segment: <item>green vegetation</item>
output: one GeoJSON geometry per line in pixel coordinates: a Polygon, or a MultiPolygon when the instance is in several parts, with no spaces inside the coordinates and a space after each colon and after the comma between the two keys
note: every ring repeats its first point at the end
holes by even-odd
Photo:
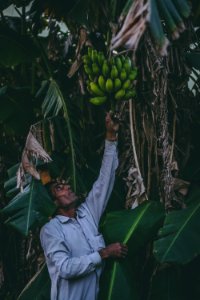
{"type": "Polygon", "coordinates": [[[1,221],[0,250],[0,299],[49,299],[49,288],[50,284],[39,241],[39,229],[54,212],[54,207],[44,186],[50,177],[68,176],[74,191],[84,197],[89,190],[98,173],[102,153],[105,112],[111,109],[120,118],[119,147],[120,164],[118,169],[116,182],[101,228],[107,242],[125,241],[129,247],[128,257],[123,261],[108,261],[101,284],[100,300],[132,299],[145,300],[200,300],[199,282],[200,252],[199,234],[200,228],[200,162],[199,158],[200,68],[200,6],[197,0],[133,0],[73,1],[3,0],[0,5],[0,168],[1,221]]]}

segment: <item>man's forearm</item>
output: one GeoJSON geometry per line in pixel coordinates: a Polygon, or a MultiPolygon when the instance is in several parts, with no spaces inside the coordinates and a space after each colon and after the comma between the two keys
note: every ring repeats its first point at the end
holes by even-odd
{"type": "Polygon", "coordinates": [[[106,118],[106,140],[112,141],[116,141],[118,137],[118,135],[119,123],[112,119],[111,114],[112,113],[107,113],[106,118]]]}

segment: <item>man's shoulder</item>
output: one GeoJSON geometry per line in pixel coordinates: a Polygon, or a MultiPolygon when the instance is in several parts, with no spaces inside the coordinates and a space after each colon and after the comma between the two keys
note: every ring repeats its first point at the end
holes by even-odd
{"type": "Polygon", "coordinates": [[[55,217],[53,217],[53,218],[49,220],[46,224],[43,225],[40,231],[41,235],[44,232],[54,232],[59,231],[59,222],[57,218],[55,217]]]}

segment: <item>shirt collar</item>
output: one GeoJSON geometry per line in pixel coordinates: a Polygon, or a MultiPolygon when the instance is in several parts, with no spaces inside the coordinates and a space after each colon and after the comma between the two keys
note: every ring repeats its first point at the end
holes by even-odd
{"type": "Polygon", "coordinates": [[[56,215],[56,218],[62,223],[66,223],[71,219],[69,217],[61,215],[56,215]]]}
{"type": "MultiPolygon", "coordinates": [[[[66,216],[60,215],[56,215],[56,218],[62,223],[67,223],[71,218],[66,216]]],[[[80,209],[77,209],[77,214],[79,218],[81,218],[85,217],[86,214],[80,209]]]]}
{"type": "Polygon", "coordinates": [[[82,218],[86,216],[85,212],[80,208],[77,209],[77,214],[79,218],[82,218]]]}

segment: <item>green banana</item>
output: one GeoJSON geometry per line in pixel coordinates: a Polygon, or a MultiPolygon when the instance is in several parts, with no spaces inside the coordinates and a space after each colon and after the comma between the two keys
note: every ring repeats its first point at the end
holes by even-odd
{"type": "Polygon", "coordinates": [[[92,95],[95,95],[92,91],[89,84],[88,83],[87,88],[88,92],[92,95]]]}
{"type": "Polygon", "coordinates": [[[136,78],[137,74],[137,69],[132,67],[131,61],[129,57],[121,56],[113,57],[109,60],[105,58],[103,52],[97,52],[97,50],[88,47],[88,54],[83,56],[84,69],[89,78],[87,82],[87,88],[92,97],[89,101],[95,105],[101,105],[106,101],[108,96],[113,97],[117,100],[126,100],[130,99],[134,97],[136,93],[132,85],[132,81],[136,78]]]}
{"type": "Polygon", "coordinates": [[[127,74],[125,69],[123,67],[120,74],[120,79],[123,81],[127,78],[127,74]]]}
{"type": "Polygon", "coordinates": [[[90,63],[90,59],[88,55],[84,55],[83,58],[84,65],[85,64],[89,64],[90,63]]]}
{"type": "Polygon", "coordinates": [[[106,84],[106,91],[110,93],[113,91],[113,83],[112,79],[108,78],[110,79],[107,79],[106,84]]]}
{"type": "Polygon", "coordinates": [[[97,64],[95,63],[93,63],[92,66],[92,70],[94,75],[95,75],[99,74],[100,70],[97,64]]]}
{"type": "Polygon", "coordinates": [[[91,90],[95,95],[100,96],[104,96],[104,93],[99,87],[96,83],[92,82],[90,82],[90,86],[89,84],[91,90]]]}
{"type": "Polygon", "coordinates": [[[125,62],[125,58],[122,54],[121,58],[122,66],[125,62]]]}
{"type": "Polygon", "coordinates": [[[91,75],[89,75],[89,80],[92,82],[94,79],[93,74],[91,75]]]}
{"type": "Polygon", "coordinates": [[[126,71],[128,74],[131,70],[131,66],[132,68],[131,63],[131,61],[129,57],[126,57],[125,61],[123,65],[123,67],[126,71]]]}
{"type": "Polygon", "coordinates": [[[97,50],[92,50],[92,55],[91,56],[92,62],[96,62],[97,60],[97,50]]]}
{"type": "Polygon", "coordinates": [[[135,79],[137,75],[137,69],[134,69],[130,72],[129,77],[129,78],[131,81],[135,79]]]}
{"type": "Polygon", "coordinates": [[[113,66],[111,70],[111,78],[113,79],[117,78],[118,74],[118,70],[117,70],[116,66],[113,66]]]}
{"type": "Polygon", "coordinates": [[[118,72],[120,72],[122,68],[122,63],[120,57],[116,57],[115,62],[115,64],[118,70],[118,72]]]}
{"type": "Polygon", "coordinates": [[[97,58],[97,59],[100,66],[104,64],[103,63],[105,59],[104,55],[102,52],[98,53],[97,58]]]}
{"type": "Polygon", "coordinates": [[[99,86],[100,87],[102,91],[106,91],[106,83],[104,78],[101,74],[98,78],[98,82],[99,86]]]}
{"type": "Polygon", "coordinates": [[[128,78],[128,80],[126,80],[123,84],[122,88],[125,89],[125,90],[130,88],[131,86],[131,82],[128,78]]]}
{"type": "Polygon", "coordinates": [[[88,101],[91,101],[89,102],[95,105],[100,105],[106,102],[107,98],[108,97],[104,96],[102,97],[96,97],[92,98],[88,101]]]}
{"type": "Polygon", "coordinates": [[[90,67],[88,65],[84,65],[84,69],[86,74],[91,75],[92,75],[92,71],[90,67]]]}
{"type": "Polygon", "coordinates": [[[106,61],[103,63],[102,70],[102,72],[104,77],[107,77],[109,73],[109,67],[106,61]]]}
{"type": "Polygon", "coordinates": [[[117,91],[121,88],[122,84],[120,79],[118,78],[117,77],[114,81],[114,90],[117,91]]]}
{"type": "Polygon", "coordinates": [[[124,98],[125,92],[125,90],[124,89],[120,89],[119,91],[115,93],[115,96],[114,96],[116,100],[120,100],[123,96],[124,98]]]}

